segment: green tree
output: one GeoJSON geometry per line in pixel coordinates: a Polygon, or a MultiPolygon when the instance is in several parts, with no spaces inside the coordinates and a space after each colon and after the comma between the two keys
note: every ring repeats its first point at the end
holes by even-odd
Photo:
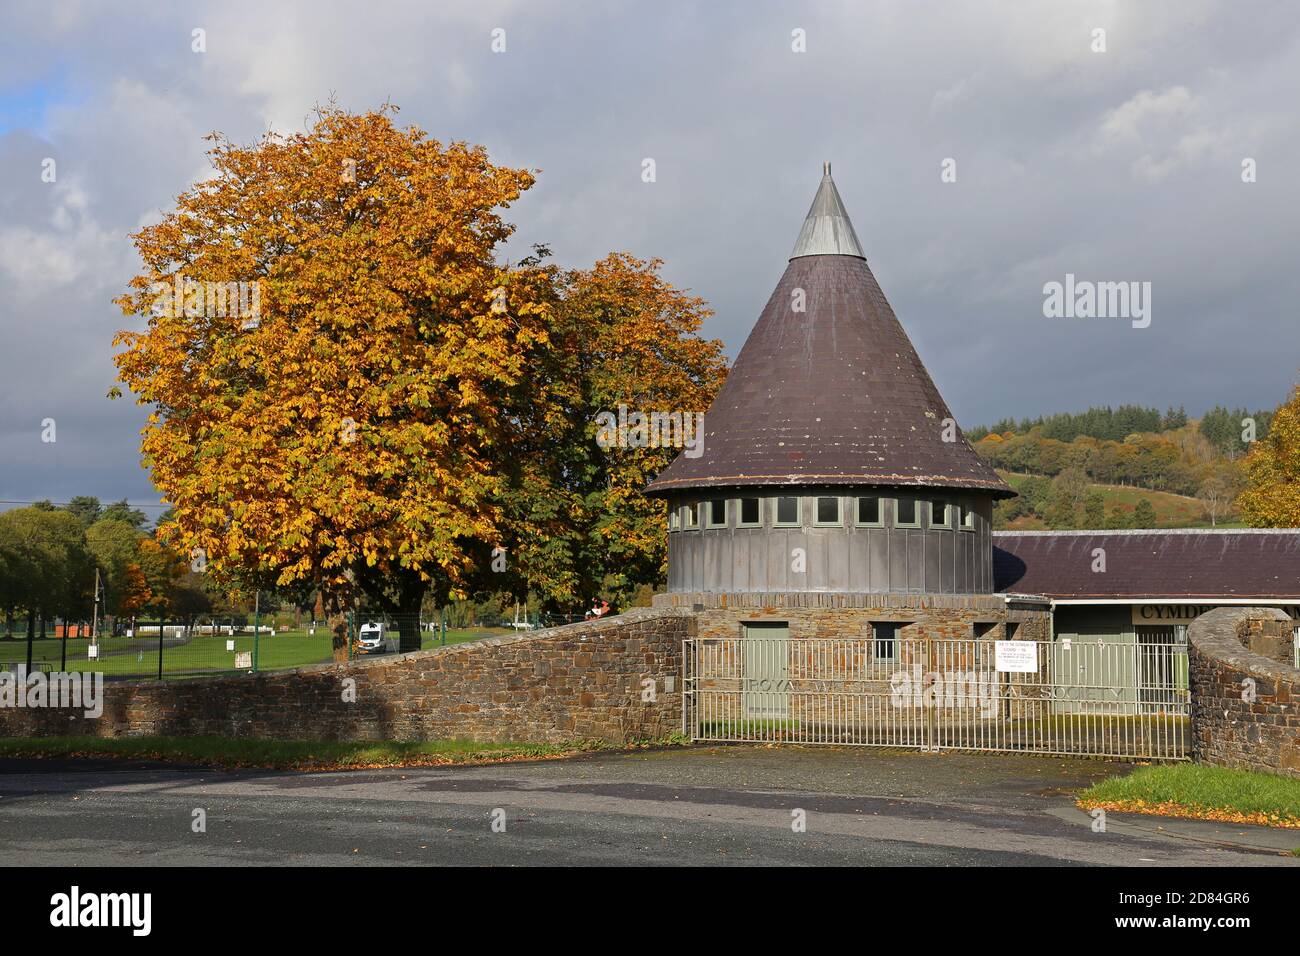
{"type": "Polygon", "coordinates": [[[142,530],[148,522],[148,518],[143,511],[131,507],[125,498],[120,501],[109,505],[100,514],[100,519],[104,520],[123,521],[138,530],[142,530]]]}
{"type": "Polygon", "coordinates": [[[1105,511],[1105,498],[1101,491],[1097,490],[1088,491],[1085,502],[1085,523],[1088,528],[1095,529],[1101,529],[1105,527],[1106,518],[1105,511]]]}
{"type": "Polygon", "coordinates": [[[84,528],[88,528],[98,520],[102,515],[103,508],[98,498],[91,496],[76,496],[70,501],[65,510],[77,517],[84,528]]]}
{"type": "Polygon", "coordinates": [[[1156,512],[1149,499],[1144,497],[1137,504],[1133,513],[1133,527],[1141,529],[1148,529],[1157,527],[1156,512]]]}
{"type": "Polygon", "coordinates": [[[37,619],[47,621],[56,616],[73,621],[82,620],[89,616],[93,585],[93,562],[87,547],[85,532],[78,518],[67,512],[41,506],[32,506],[0,513],[0,548],[4,553],[2,566],[5,580],[0,584],[0,598],[8,615],[20,608],[28,613],[28,635],[34,635],[37,619]]]}
{"type": "Polygon", "coordinates": [[[1134,528],[1133,513],[1118,504],[1114,504],[1108,514],[1105,523],[1105,528],[1109,530],[1121,530],[1134,528]]]}

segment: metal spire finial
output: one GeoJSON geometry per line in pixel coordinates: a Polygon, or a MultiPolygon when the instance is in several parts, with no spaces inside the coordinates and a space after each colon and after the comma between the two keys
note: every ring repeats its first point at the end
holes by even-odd
{"type": "Polygon", "coordinates": [[[847,255],[866,259],[831,175],[831,163],[827,160],[823,165],[823,177],[790,258],[818,255],[847,255]]]}

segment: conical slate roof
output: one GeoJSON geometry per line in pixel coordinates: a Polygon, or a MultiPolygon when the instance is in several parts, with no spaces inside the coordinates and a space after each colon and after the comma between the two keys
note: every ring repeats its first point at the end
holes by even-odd
{"type": "Polygon", "coordinates": [[[870,270],[827,167],[787,268],[704,419],[703,453],[693,458],[681,453],[646,489],[653,496],[687,488],[799,485],[909,486],[983,490],[1001,498],[1015,495],[954,427],[944,428],[952,416],[870,270]]]}

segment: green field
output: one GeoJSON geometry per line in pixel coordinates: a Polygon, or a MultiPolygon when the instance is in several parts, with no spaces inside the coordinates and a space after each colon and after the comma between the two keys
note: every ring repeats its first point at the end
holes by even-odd
{"type": "MultiPolygon", "coordinates": [[[[105,637],[101,638],[101,656],[97,661],[88,659],[89,638],[72,638],[67,641],[67,671],[99,671],[110,677],[156,677],[158,672],[158,639],[147,635],[139,638],[105,637]]],[[[230,636],[196,636],[184,641],[170,637],[165,639],[163,653],[163,675],[176,677],[235,671],[235,653],[253,651],[254,639],[251,635],[230,636]],[[227,641],[234,639],[235,651],[227,651],[227,641]]],[[[313,636],[305,629],[260,636],[257,641],[257,670],[262,671],[277,670],[327,662],[332,658],[331,637],[324,627],[318,627],[313,636]]],[[[33,663],[47,669],[57,669],[60,662],[62,639],[48,638],[33,641],[33,663]]],[[[27,643],[24,635],[0,640],[0,668],[27,661],[27,643]]],[[[502,628],[448,629],[447,644],[463,643],[512,632],[502,628]]],[[[422,631],[422,650],[439,646],[439,635],[422,631]]]]}

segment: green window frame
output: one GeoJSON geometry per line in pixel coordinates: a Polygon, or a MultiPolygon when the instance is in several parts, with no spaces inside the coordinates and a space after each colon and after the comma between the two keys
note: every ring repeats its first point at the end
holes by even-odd
{"type": "Polygon", "coordinates": [[[818,496],[813,499],[813,524],[817,527],[843,527],[843,503],[841,498],[834,496],[818,496]],[[823,506],[830,507],[833,504],[834,514],[833,518],[823,518],[823,506]]]}
{"type": "Polygon", "coordinates": [[[929,521],[929,528],[937,530],[953,530],[953,504],[945,499],[931,499],[928,504],[927,512],[929,521]],[[941,518],[937,523],[935,519],[936,509],[942,508],[941,518]]]}
{"type": "Polygon", "coordinates": [[[704,521],[705,527],[710,529],[727,527],[728,523],[727,516],[727,501],[723,499],[707,499],[703,502],[704,508],[704,521]]]}
{"type": "Polygon", "coordinates": [[[975,521],[976,513],[971,506],[971,502],[965,500],[961,502],[960,511],[960,516],[958,526],[961,531],[974,532],[976,529],[975,521]]]}
{"type": "Polygon", "coordinates": [[[699,518],[699,506],[698,502],[690,502],[682,505],[682,526],[683,530],[696,530],[700,527],[699,518]]]}
{"type": "Polygon", "coordinates": [[[762,510],[763,502],[761,498],[753,497],[734,499],[735,503],[736,527],[741,528],[756,528],[762,526],[762,510]],[[746,510],[752,511],[754,516],[752,519],[746,519],[746,510]]]}
{"type": "Polygon", "coordinates": [[[794,496],[780,496],[774,499],[773,527],[789,528],[802,526],[802,499],[794,496]],[[793,520],[782,519],[781,515],[783,503],[794,502],[795,516],[793,520]]]}
{"type": "Polygon", "coordinates": [[[861,527],[884,527],[884,499],[878,496],[865,496],[856,498],[856,510],[855,514],[856,526],[861,527]],[[869,509],[872,502],[875,506],[876,516],[874,520],[869,517],[869,509]]]}
{"type": "Polygon", "coordinates": [[[909,498],[897,498],[893,499],[893,526],[897,528],[921,528],[921,515],[925,505],[924,500],[909,498]],[[901,505],[911,505],[913,516],[911,520],[901,520],[901,505]]]}

